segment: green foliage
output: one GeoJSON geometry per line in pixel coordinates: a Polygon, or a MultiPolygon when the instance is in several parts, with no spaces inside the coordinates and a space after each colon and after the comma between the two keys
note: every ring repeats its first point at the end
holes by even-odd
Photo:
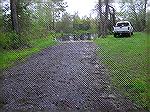
{"type": "Polygon", "coordinates": [[[145,31],[148,33],[150,33],[150,11],[148,12],[147,13],[147,20],[146,27],[145,31]]]}
{"type": "Polygon", "coordinates": [[[130,38],[115,38],[112,36],[108,36],[108,38],[99,38],[95,40],[95,43],[100,46],[101,49],[98,52],[103,58],[104,63],[108,68],[111,74],[113,85],[119,89],[119,91],[121,91],[127,96],[133,100],[138,104],[144,107],[145,109],[150,110],[150,83],[149,72],[148,63],[150,63],[150,60],[148,60],[150,57],[148,54],[148,50],[150,47],[150,42],[148,38],[150,38],[150,36],[146,34],[142,33],[136,33],[130,38]]]}
{"type": "Polygon", "coordinates": [[[13,32],[2,33],[1,31],[0,36],[0,49],[17,49],[21,47],[27,46],[28,44],[28,43],[27,39],[23,38],[23,36],[21,37],[22,36],[17,34],[13,32]]]}
{"type": "Polygon", "coordinates": [[[16,3],[17,9],[17,11],[19,26],[20,31],[19,34],[17,34],[13,32],[11,16],[9,12],[8,14],[8,10],[10,10],[9,2],[4,5],[0,7],[2,9],[3,7],[4,11],[0,10],[0,49],[16,49],[24,47],[28,47],[29,45],[28,39],[34,39],[45,38],[47,37],[49,32],[54,32],[54,30],[56,19],[58,19],[60,15],[60,11],[61,12],[65,11],[66,5],[63,1],[64,0],[46,0],[48,1],[34,0],[28,1],[24,0],[18,0],[17,5],[16,3]],[[34,11],[33,8],[33,7],[35,7],[34,11]],[[3,16],[2,14],[3,12],[3,16]]]}
{"type": "Polygon", "coordinates": [[[29,6],[24,7],[24,4],[27,2],[23,0],[24,1],[20,0],[22,1],[18,0],[21,2],[18,2],[18,11],[17,9],[18,13],[19,16],[18,16],[20,28],[21,32],[26,32],[30,30],[31,28],[31,21],[32,23],[31,18],[31,13],[32,13],[27,7],[29,6]]]}
{"type": "Polygon", "coordinates": [[[121,8],[122,10],[123,11],[119,12],[117,16],[122,16],[123,20],[129,20],[132,24],[134,26],[134,30],[137,31],[143,31],[145,30],[146,14],[146,9],[143,7],[145,7],[145,3],[144,1],[146,0],[121,0],[122,4],[121,8]]]}
{"type": "Polygon", "coordinates": [[[62,16],[61,20],[56,23],[56,30],[57,32],[70,33],[73,31],[72,18],[72,16],[70,14],[66,13],[65,12],[62,16]]]}
{"type": "Polygon", "coordinates": [[[91,18],[86,17],[82,18],[80,18],[76,12],[74,15],[70,15],[69,13],[64,13],[59,21],[56,22],[56,32],[68,33],[79,34],[94,33],[98,32],[97,31],[97,29],[96,20],[95,20],[91,18]]]}
{"type": "Polygon", "coordinates": [[[74,18],[73,22],[73,26],[74,30],[78,31],[79,30],[87,31],[87,30],[91,29],[91,22],[89,18],[84,18],[80,19],[79,17],[75,18],[74,18]]]}
{"type": "Polygon", "coordinates": [[[40,50],[45,48],[49,46],[55,45],[56,43],[56,41],[54,41],[54,36],[50,34],[50,35],[47,36],[47,38],[43,38],[33,39],[35,40],[31,39],[30,42],[32,46],[29,49],[29,47],[27,48],[15,50],[1,50],[0,55],[0,70],[3,69],[4,69],[13,65],[16,61],[21,60],[23,60],[29,56],[30,56],[34,53],[36,53],[40,51],[40,50]]]}
{"type": "Polygon", "coordinates": [[[33,20],[37,22],[40,26],[41,27],[45,28],[46,29],[48,30],[46,31],[51,31],[55,30],[56,24],[56,20],[57,22],[58,18],[59,20],[62,13],[63,12],[64,12],[66,7],[67,7],[65,3],[64,4],[63,0],[50,0],[46,1],[43,1],[43,3],[36,1],[35,0],[35,4],[37,2],[38,4],[36,6],[36,10],[34,11],[33,18],[34,16],[33,20]]]}
{"type": "Polygon", "coordinates": [[[89,31],[79,30],[78,31],[74,31],[73,34],[77,34],[78,35],[90,33],[89,31]]]}

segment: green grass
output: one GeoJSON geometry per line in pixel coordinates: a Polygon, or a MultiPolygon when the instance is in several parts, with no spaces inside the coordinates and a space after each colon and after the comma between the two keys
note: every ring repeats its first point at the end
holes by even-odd
{"type": "Polygon", "coordinates": [[[52,35],[48,36],[47,38],[43,38],[31,40],[30,39],[30,43],[32,47],[30,48],[21,49],[17,50],[4,50],[1,52],[0,53],[0,69],[2,70],[12,66],[12,64],[13,66],[15,62],[19,60],[20,61],[25,59],[29,56],[30,56],[34,53],[36,53],[45,48],[49,46],[51,46],[55,44],[56,44],[56,40],[55,42],[52,35]]]}
{"type": "Polygon", "coordinates": [[[106,65],[110,72],[112,79],[112,84],[120,91],[139,105],[143,107],[148,110],[150,110],[150,75],[148,69],[149,69],[148,65],[150,62],[150,54],[149,56],[148,51],[150,48],[150,35],[142,33],[135,33],[132,37],[128,38],[127,37],[121,38],[114,38],[113,36],[109,36],[106,38],[98,38],[93,41],[101,48],[98,50],[98,54],[102,57],[103,57],[103,63],[106,65]]]}

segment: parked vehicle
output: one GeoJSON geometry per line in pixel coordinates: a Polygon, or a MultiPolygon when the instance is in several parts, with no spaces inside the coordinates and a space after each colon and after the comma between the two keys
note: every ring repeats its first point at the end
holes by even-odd
{"type": "Polygon", "coordinates": [[[130,22],[128,21],[120,21],[119,23],[118,21],[114,27],[114,31],[113,29],[114,35],[114,37],[125,35],[129,36],[129,38],[132,34],[133,36],[133,28],[130,22]]]}

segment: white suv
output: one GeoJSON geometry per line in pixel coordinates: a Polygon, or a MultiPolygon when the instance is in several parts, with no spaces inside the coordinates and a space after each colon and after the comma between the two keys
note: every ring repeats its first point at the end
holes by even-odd
{"type": "Polygon", "coordinates": [[[128,21],[120,21],[119,23],[118,21],[114,27],[113,33],[114,31],[114,37],[117,37],[118,34],[118,36],[122,35],[126,35],[130,37],[132,34],[133,36],[133,28],[130,22],[128,21]]]}

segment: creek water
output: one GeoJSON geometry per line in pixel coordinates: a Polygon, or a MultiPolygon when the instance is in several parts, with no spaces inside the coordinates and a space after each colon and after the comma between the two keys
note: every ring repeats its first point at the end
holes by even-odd
{"type": "Polygon", "coordinates": [[[79,34],[81,35],[74,34],[70,34],[64,35],[56,39],[56,40],[60,42],[65,41],[79,41],[86,40],[90,40],[94,39],[97,35],[98,34],[91,34],[87,33],[89,34],[79,34]]]}

